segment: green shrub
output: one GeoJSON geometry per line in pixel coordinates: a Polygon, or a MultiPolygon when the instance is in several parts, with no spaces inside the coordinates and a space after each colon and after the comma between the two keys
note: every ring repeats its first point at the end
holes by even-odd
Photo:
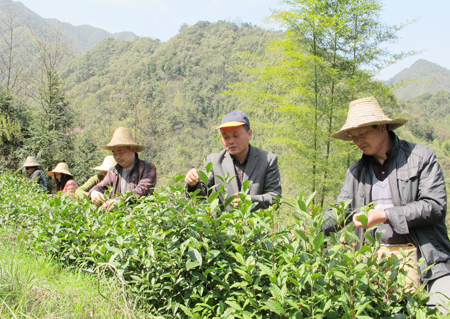
{"type": "MultiPolygon", "coordinates": [[[[437,312],[426,308],[427,295],[421,291],[414,293],[408,292],[405,273],[395,256],[378,262],[378,243],[367,234],[367,238],[371,243],[356,251],[356,237],[351,223],[342,230],[326,238],[320,230],[323,223],[323,212],[312,206],[312,198],[301,197],[298,202],[290,206],[298,221],[290,227],[282,226],[275,206],[265,211],[251,212],[254,205],[242,194],[240,207],[229,212],[220,212],[219,193],[212,193],[207,200],[196,196],[186,197],[182,186],[169,186],[146,198],[127,197],[111,212],[99,209],[88,201],[80,201],[70,197],[49,197],[37,192],[37,188],[6,174],[0,176],[0,221],[4,227],[15,228],[30,249],[53,256],[67,263],[95,272],[101,267],[108,267],[125,281],[133,293],[140,298],[142,306],[154,315],[172,318],[439,318],[437,312]]],[[[345,203],[334,209],[336,216],[344,222],[345,203]]]]}

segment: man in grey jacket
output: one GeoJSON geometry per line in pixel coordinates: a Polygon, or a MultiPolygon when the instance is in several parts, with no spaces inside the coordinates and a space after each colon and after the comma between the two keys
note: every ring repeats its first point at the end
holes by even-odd
{"type": "MultiPolygon", "coordinates": [[[[331,136],[343,140],[351,140],[363,151],[363,156],[348,169],[345,182],[337,199],[337,203],[352,199],[348,212],[356,211],[362,206],[375,201],[376,206],[368,212],[368,228],[378,225],[376,232],[385,231],[381,238],[382,243],[394,245],[412,243],[417,247],[418,257],[426,260],[420,267],[421,272],[430,265],[435,265],[421,275],[421,282],[427,282],[427,287],[430,292],[440,292],[450,297],[450,244],[445,223],[447,200],[444,176],[435,154],[431,149],[423,145],[411,143],[400,139],[391,131],[407,122],[403,119],[391,119],[387,117],[374,97],[368,97],[351,102],[346,123],[341,130],[331,136]]],[[[330,210],[324,215],[327,220],[322,229],[326,234],[336,230],[337,224],[330,210]]],[[[362,241],[364,225],[355,217],[360,213],[354,213],[353,220],[357,234],[362,241]]],[[[434,294],[428,304],[433,305],[441,301],[447,303],[447,299],[440,294],[434,294]]]]}
{"type": "MultiPolygon", "coordinates": [[[[193,192],[198,189],[200,190],[199,194],[205,196],[208,194],[208,189],[216,185],[216,191],[219,191],[221,185],[225,186],[228,192],[226,199],[221,198],[223,204],[231,197],[243,191],[242,186],[248,179],[249,183],[249,190],[248,194],[253,202],[257,203],[254,209],[265,209],[276,203],[276,197],[281,195],[281,189],[280,176],[278,168],[277,156],[272,153],[265,151],[250,145],[250,140],[252,136],[252,132],[248,118],[243,112],[231,112],[222,119],[221,125],[216,128],[220,129],[221,137],[224,148],[221,152],[208,155],[205,162],[213,164],[212,173],[208,181],[208,186],[201,181],[198,169],[191,169],[186,175],[185,180],[188,192],[193,192]],[[227,174],[232,178],[231,183],[225,184],[223,179],[227,174]]],[[[237,207],[241,198],[237,196],[225,209],[230,210],[233,206],[237,207]]]]}

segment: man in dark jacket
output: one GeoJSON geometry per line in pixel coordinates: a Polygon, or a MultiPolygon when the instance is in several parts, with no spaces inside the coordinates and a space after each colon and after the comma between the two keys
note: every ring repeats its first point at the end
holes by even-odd
{"type": "MultiPolygon", "coordinates": [[[[224,148],[221,152],[211,154],[207,156],[206,163],[213,163],[212,173],[206,186],[200,179],[198,170],[194,168],[187,173],[185,179],[188,192],[192,192],[198,189],[200,190],[199,194],[206,196],[208,192],[208,189],[216,185],[217,192],[222,184],[229,191],[226,199],[221,198],[223,203],[233,196],[243,191],[243,184],[249,180],[249,190],[248,194],[253,202],[257,204],[253,209],[265,209],[276,203],[276,196],[281,197],[281,189],[280,176],[278,168],[277,156],[272,153],[265,151],[250,145],[250,140],[252,136],[252,131],[250,128],[250,123],[246,115],[241,112],[232,112],[223,117],[221,125],[216,128],[220,129],[221,137],[224,148]],[[230,183],[226,184],[223,179],[227,175],[233,178],[230,183]]],[[[224,209],[229,210],[234,206],[237,207],[240,200],[239,196],[238,196],[224,209]]]]}
{"type": "MultiPolygon", "coordinates": [[[[378,225],[376,232],[385,231],[380,240],[383,244],[396,245],[411,243],[417,247],[418,258],[424,257],[426,261],[420,265],[421,272],[430,265],[434,265],[421,276],[421,282],[427,282],[427,287],[430,292],[439,292],[450,296],[450,244],[445,223],[447,200],[444,176],[434,152],[426,146],[401,140],[391,131],[407,122],[403,119],[391,119],[387,117],[374,97],[368,97],[351,102],[346,123],[341,130],[331,136],[343,140],[352,140],[363,151],[363,156],[348,169],[346,179],[336,203],[351,199],[350,211],[358,210],[362,206],[375,201],[376,206],[368,212],[368,228],[378,225]]],[[[332,212],[328,211],[325,216],[327,220],[322,229],[326,234],[338,228],[332,212]]],[[[353,217],[356,233],[362,241],[364,225],[355,217],[360,213],[356,213],[353,217]]],[[[448,302],[441,294],[434,294],[428,304],[435,305],[438,301],[448,302]]]]}
{"type": "Polygon", "coordinates": [[[89,195],[91,199],[95,204],[103,206],[109,210],[113,208],[118,199],[117,194],[133,191],[137,196],[146,196],[153,193],[157,178],[155,165],[139,159],[137,152],[141,152],[147,148],[145,146],[136,144],[130,130],[123,127],[119,127],[115,131],[109,144],[101,147],[108,150],[112,151],[114,158],[118,164],[110,168],[105,178],[90,190],[89,195]],[[112,187],[111,196],[113,198],[107,201],[103,194],[108,188],[108,186],[112,187]]]}

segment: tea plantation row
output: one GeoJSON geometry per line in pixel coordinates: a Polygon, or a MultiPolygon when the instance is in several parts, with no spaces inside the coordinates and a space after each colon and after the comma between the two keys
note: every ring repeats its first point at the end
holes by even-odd
{"type": "MultiPolygon", "coordinates": [[[[38,187],[9,174],[1,174],[0,179],[0,223],[4,228],[17,232],[20,240],[28,244],[31,251],[53,256],[67,264],[92,271],[103,264],[118,271],[133,294],[139,298],[152,315],[170,318],[431,318],[440,318],[436,311],[425,308],[427,296],[424,292],[407,293],[405,270],[399,268],[400,262],[395,257],[377,262],[378,244],[369,236],[372,245],[366,245],[356,252],[354,243],[357,239],[353,233],[351,224],[341,231],[326,239],[320,231],[323,213],[319,209],[311,207],[311,198],[298,200],[290,209],[299,221],[288,228],[281,226],[276,209],[251,212],[252,204],[244,197],[241,207],[227,213],[220,213],[218,193],[213,194],[207,199],[186,197],[182,186],[172,186],[156,191],[154,195],[147,198],[127,198],[112,212],[99,209],[88,201],[80,201],[73,198],[46,196],[39,192],[38,187]]],[[[334,209],[343,220],[343,206],[334,209]]]]}

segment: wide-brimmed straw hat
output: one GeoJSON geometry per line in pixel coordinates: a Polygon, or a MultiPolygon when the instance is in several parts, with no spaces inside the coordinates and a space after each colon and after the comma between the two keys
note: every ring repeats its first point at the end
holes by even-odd
{"type": "Polygon", "coordinates": [[[24,167],[36,167],[40,166],[40,165],[37,160],[34,156],[28,156],[25,161],[25,163],[21,166],[24,167]]]}
{"type": "Polygon", "coordinates": [[[348,114],[346,122],[342,128],[337,132],[331,135],[334,138],[345,140],[352,140],[349,131],[353,129],[374,125],[389,124],[388,130],[393,130],[405,124],[408,120],[401,118],[391,119],[385,114],[376,98],[372,96],[356,100],[350,103],[348,114]]]}
{"type": "Polygon", "coordinates": [[[102,148],[108,150],[112,150],[113,147],[128,146],[136,148],[136,152],[140,152],[146,149],[146,146],[140,145],[139,145],[135,142],[131,132],[128,128],[122,127],[118,127],[114,132],[113,136],[111,140],[108,145],[99,146],[102,148]]]}
{"type": "Polygon", "coordinates": [[[55,173],[61,173],[69,175],[73,177],[73,175],[69,172],[68,165],[65,163],[61,162],[57,164],[57,166],[53,170],[48,172],[48,175],[54,177],[55,177],[55,173]]]}
{"type": "Polygon", "coordinates": [[[112,167],[114,167],[117,163],[114,158],[113,156],[106,156],[103,161],[103,162],[100,166],[92,168],[90,169],[102,171],[107,171],[112,167]]]}

